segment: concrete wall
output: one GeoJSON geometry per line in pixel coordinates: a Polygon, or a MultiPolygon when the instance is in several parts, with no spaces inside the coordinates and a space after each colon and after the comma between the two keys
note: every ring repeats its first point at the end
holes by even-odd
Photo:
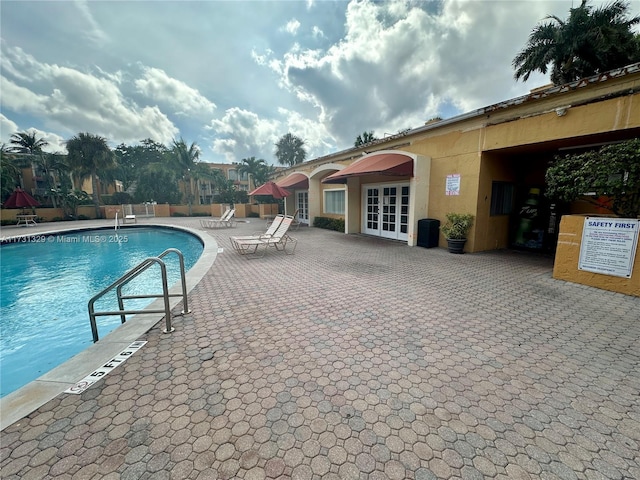
{"type": "Polygon", "coordinates": [[[602,289],[640,297],[640,248],[636,248],[634,264],[630,279],[578,270],[580,252],[584,223],[584,216],[580,215],[562,216],[553,272],[553,278],[590,286],[602,289]]]}
{"type": "MultiPolygon", "coordinates": [[[[251,212],[262,215],[274,214],[278,213],[278,204],[267,204],[253,205],[247,204],[245,205],[236,205],[235,218],[247,218],[251,212]]],[[[212,204],[210,205],[192,205],[192,213],[199,216],[208,215],[218,218],[223,214],[227,205],[219,204],[212,204]]],[[[187,215],[189,210],[188,205],[180,205],[158,204],[155,207],[155,217],[169,217],[176,213],[187,215]]],[[[63,210],[60,208],[43,207],[34,209],[34,213],[40,218],[40,221],[49,222],[63,218],[63,210]]],[[[115,219],[116,211],[121,219],[123,214],[121,206],[113,205],[101,206],[103,217],[107,219],[115,219]]],[[[0,209],[0,219],[3,221],[15,221],[17,215],[22,213],[22,209],[0,209]]],[[[81,215],[91,219],[95,219],[95,209],[93,205],[84,205],[78,207],[77,212],[79,216],[81,215]]],[[[26,209],[26,213],[31,213],[31,209],[26,209]]]]}

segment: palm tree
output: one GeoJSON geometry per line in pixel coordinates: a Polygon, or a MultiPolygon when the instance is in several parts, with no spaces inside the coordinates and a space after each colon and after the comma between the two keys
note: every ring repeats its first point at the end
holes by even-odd
{"type": "MultiPolygon", "coordinates": [[[[211,185],[215,191],[226,179],[221,169],[212,169],[207,162],[199,162],[194,164],[194,168],[190,171],[191,177],[195,182],[196,191],[200,192],[205,189],[200,188],[203,186],[211,185]]],[[[203,203],[202,198],[199,203],[203,203]]]]}
{"type": "Polygon", "coordinates": [[[304,140],[290,133],[288,133],[281,137],[276,144],[276,150],[275,155],[281,165],[285,165],[292,166],[304,162],[306,158],[306,152],[304,148],[304,140]]]}
{"type": "Polygon", "coordinates": [[[105,138],[87,133],[80,133],[66,142],[68,153],[67,159],[70,167],[81,180],[90,176],[92,184],[92,196],[97,218],[101,218],[100,205],[100,201],[98,193],[98,172],[111,168],[114,164],[114,157],[113,153],[109,148],[105,138]]]}
{"type": "Polygon", "coordinates": [[[512,63],[515,70],[514,78],[526,81],[533,72],[538,71],[545,75],[551,64],[551,81],[557,85],[569,82],[640,61],[640,36],[633,34],[632,27],[640,22],[640,16],[627,19],[629,4],[622,0],[616,0],[610,4],[595,9],[587,4],[587,0],[582,0],[580,7],[570,9],[569,18],[565,21],[553,15],[545,17],[550,21],[539,25],[532,31],[524,48],[514,59],[512,63]]]}
{"type": "Polygon", "coordinates": [[[191,215],[193,198],[191,180],[192,182],[192,171],[194,170],[200,155],[200,149],[194,141],[189,147],[182,138],[179,140],[174,140],[171,151],[174,163],[178,170],[185,184],[186,194],[189,211],[189,215],[191,215]]]}
{"type": "Polygon", "coordinates": [[[253,156],[248,158],[242,159],[240,164],[237,169],[238,173],[242,174],[246,173],[249,179],[249,186],[250,190],[260,185],[265,182],[258,183],[258,180],[262,180],[262,173],[266,167],[266,163],[264,159],[257,159],[253,156]],[[251,179],[253,179],[253,188],[251,185],[251,179]]]}
{"type": "Polygon", "coordinates": [[[37,138],[35,132],[27,133],[29,132],[13,133],[10,138],[11,150],[16,153],[21,153],[33,155],[42,152],[42,148],[48,145],[48,142],[42,138],[37,138]]]}
{"type": "Polygon", "coordinates": [[[65,158],[62,154],[56,153],[52,154],[40,152],[39,154],[34,157],[34,162],[43,174],[47,187],[47,192],[46,196],[50,196],[54,209],[56,206],[56,196],[52,194],[53,189],[57,188],[59,182],[64,182],[65,178],[69,176],[70,170],[65,158]]]}
{"type": "Polygon", "coordinates": [[[374,136],[374,131],[365,131],[362,135],[358,135],[355,141],[354,146],[357,147],[371,142],[378,139],[374,136]]]}
{"type": "Polygon", "coordinates": [[[272,165],[268,165],[266,164],[261,165],[257,172],[255,173],[254,178],[254,182],[256,186],[262,185],[268,181],[271,176],[275,173],[276,167],[272,165]]]}
{"type": "Polygon", "coordinates": [[[182,194],[179,189],[175,170],[164,164],[158,163],[150,163],[142,167],[137,171],[137,182],[134,197],[135,201],[140,202],[154,201],[160,203],[177,203],[181,201],[182,194]]]}
{"type": "Polygon", "coordinates": [[[12,155],[9,148],[3,143],[0,147],[0,198],[4,198],[12,193],[17,185],[21,184],[20,179],[21,169],[14,155],[12,155]]]}

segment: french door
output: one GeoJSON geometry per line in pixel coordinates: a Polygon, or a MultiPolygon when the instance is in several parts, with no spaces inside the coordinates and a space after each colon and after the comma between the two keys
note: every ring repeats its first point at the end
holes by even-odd
{"type": "Polygon", "coordinates": [[[298,211],[298,221],[302,223],[309,224],[309,208],[308,191],[297,191],[296,194],[296,208],[298,211]]]}
{"type": "Polygon", "coordinates": [[[363,185],[363,220],[362,233],[400,240],[408,240],[408,229],[410,188],[408,183],[395,184],[363,185]]]}

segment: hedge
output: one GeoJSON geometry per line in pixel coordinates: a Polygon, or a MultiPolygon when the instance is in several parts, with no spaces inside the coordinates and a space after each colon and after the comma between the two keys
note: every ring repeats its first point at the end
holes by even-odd
{"type": "Polygon", "coordinates": [[[340,219],[323,217],[315,217],[313,224],[314,227],[322,228],[336,231],[344,233],[345,229],[345,224],[344,219],[340,219]]]}

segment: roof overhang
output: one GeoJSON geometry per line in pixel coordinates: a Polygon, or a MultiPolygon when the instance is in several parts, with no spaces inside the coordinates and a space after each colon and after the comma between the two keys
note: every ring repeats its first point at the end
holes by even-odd
{"type": "Polygon", "coordinates": [[[281,180],[276,182],[278,186],[291,190],[302,189],[309,189],[309,180],[307,176],[301,173],[294,173],[281,180]]]}
{"type": "Polygon", "coordinates": [[[348,178],[369,175],[404,176],[413,176],[413,158],[407,155],[396,153],[384,153],[382,154],[374,154],[358,160],[345,168],[330,175],[323,179],[322,182],[327,184],[336,183],[346,183],[348,178]]]}

